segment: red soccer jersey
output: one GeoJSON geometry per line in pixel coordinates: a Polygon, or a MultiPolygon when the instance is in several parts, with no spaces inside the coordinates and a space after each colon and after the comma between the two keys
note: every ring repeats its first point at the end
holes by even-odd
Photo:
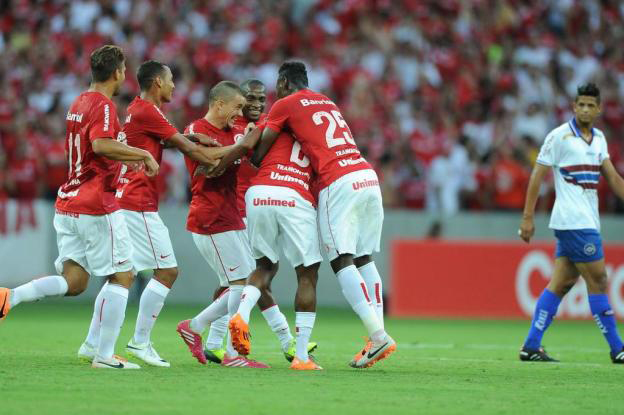
{"type": "MultiPolygon", "coordinates": [[[[237,178],[237,206],[242,217],[246,217],[245,200],[245,194],[251,185],[251,181],[258,171],[249,161],[248,157],[244,157],[241,162],[237,178]]],[[[235,142],[237,142],[244,137],[244,132],[249,122],[251,122],[244,117],[237,117],[233,129],[235,142]]],[[[263,113],[255,124],[258,126],[264,124],[267,115],[263,113]]]]}
{"type": "Polygon", "coordinates": [[[69,169],[67,182],[59,188],[56,204],[57,209],[68,212],[95,215],[101,215],[111,213],[119,209],[115,196],[121,164],[94,153],[92,147],[92,141],[96,139],[116,139],[121,128],[116,113],[116,107],[112,101],[99,92],[84,92],[78,96],[72,104],[66,116],[66,139],[65,148],[68,160],[69,169]]]}
{"type": "Polygon", "coordinates": [[[331,100],[322,94],[314,92],[308,89],[303,89],[275,102],[268,115],[267,122],[267,127],[277,132],[284,130],[290,132],[297,141],[301,143],[304,152],[310,158],[313,169],[318,175],[320,189],[324,188],[339,178],[351,172],[372,168],[370,164],[361,156],[349,129],[338,108],[331,100]]]}
{"type": "MultiPolygon", "coordinates": [[[[149,152],[160,165],[162,159],[163,143],[179,131],[170,123],[156,105],[137,96],[129,106],[127,110],[128,114],[123,129],[128,145],[140,148],[149,152]]],[[[121,188],[117,194],[121,208],[134,211],[151,212],[158,211],[159,194],[157,177],[147,177],[144,172],[127,170],[120,180],[121,188]]],[[[121,171],[126,170],[125,165],[121,171]]]]}
{"type": "MultiPolygon", "coordinates": [[[[239,162],[226,170],[223,175],[215,178],[208,178],[203,175],[193,176],[199,163],[185,156],[186,165],[191,177],[191,189],[192,195],[187,222],[187,228],[190,232],[201,234],[214,234],[229,231],[246,229],[237,206],[237,198],[236,187],[239,162]]],[[[234,136],[232,131],[225,131],[214,126],[202,118],[193,122],[186,128],[185,133],[201,133],[215,139],[224,146],[234,144],[234,136]]]]}
{"type": "Polygon", "coordinates": [[[290,133],[282,132],[278,137],[263,160],[256,176],[252,178],[251,185],[258,185],[281,186],[290,188],[295,190],[305,199],[316,205],[315,199],[311,191],[311,178],[313,171],[309,158],[302,152],[300,143],[294,140],[290,133]]]}

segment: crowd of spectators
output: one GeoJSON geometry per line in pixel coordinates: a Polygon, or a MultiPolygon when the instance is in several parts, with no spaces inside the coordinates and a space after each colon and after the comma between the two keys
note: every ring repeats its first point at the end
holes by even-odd
{"type": "MultiPolygon", "coordinates": [[[[133,72],[148,57],[169,64],[174,72],[176,87],[173,100],[164,110],[179,129],[206,112],[208,89],[219,80],[257,78],[265,82],[272,102],[277,69],[285,59],[296,58],[306,61],[312,88],[326,93],[340,106],[362,151],[379,172],[386,206],[430,210],[449,216],[460,209],[522,209],[524,192],[539,146],[549,130],[569,119],[577,85],[590,80],[601,86],[604,111],[599,127],[606,132],[613,163],[624,174],[622,127],[624,122],[624,6],[617,0],[242,0],[182,1],[132,0],[13,0],[0,3],[0,198],[31,199],[35,197],[53,198],[65,178],[64,115],[70,103],[89,83],[88,53],[105,42],[121,45],[127,56],[127,83],[117,100],[121,121],[126,106],[139,89],[133,72]]],[[[165,202],[184,203],[187,197],[187,176],[180,154],[168,151],[162,170],[165,202]]],[[[624,210],[611,193],[601,188],[601,209],[608,211],[624,210]]],[[[545,189],[542,210],[552,202],[552,189],[545,189]]]]}

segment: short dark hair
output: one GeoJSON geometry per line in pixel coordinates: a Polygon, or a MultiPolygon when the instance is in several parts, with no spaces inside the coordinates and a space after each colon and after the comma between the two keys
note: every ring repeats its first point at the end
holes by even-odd
{"type": "Polygon", "coordinates": [[[151,86],[155,78],[162,75],[164,71],[166,66],[158,61],[152,60],[148,60],[140,65],[137,71],[137,78],[141,91],[147,91],[151,86]]]}
{"type": "Polygon", "coordinates": [[[289,62],[284,62],[280,67],[278,72],[280,77],[283,77],[293,84],[300,87],[308,87],[308,82],[307,71],[304,63],[297,61],[291,61],[289,62]]]}
{"type": "Polygon", "coordinates": [[[601,99],[600,96],[600,90],[596,84],[592,82],[588,82],[577,87],[577,92],[576,101],[581,96],[588,96],[595,97],[599,104],[601,99]]]}
{"type": "Polygon", "coordinates": [[[211,88],[208,98],[209,102],[209,105],[216,101],[220,99],[224,101],[231,98],[235,95],[240,94],[238,95],[244,96],[243,92],[239,85],[234,82],[230,81],[221,81],[211,88]]]}
{"type": "Polygon", "coordinates": [[[240,84],[240,88],[244,91],[247,91],[251,89],[256,87],[261,88],[265,88],[265,86],[263,82],[257,79],[247,79],[240,84]]]}
{"type": "Polygon", "coordinates": [[[111,77],[116,70],[120,69],[125,60],[125,57],[123,51],[119,46],[113,45],[105,45],[93,51],[90,56],[90,65],[93,82],[105,82],[111,77]]]}

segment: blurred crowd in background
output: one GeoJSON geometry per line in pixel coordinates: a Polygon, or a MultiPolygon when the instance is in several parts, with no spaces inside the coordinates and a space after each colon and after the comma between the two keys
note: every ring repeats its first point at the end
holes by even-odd
{"type": "MultiPolygon", "coordinates": [[[[65,112],[73,99],[89,85],[89,53],[106,42],[123,46],[127,57],[127,82],[117,101],[121,121],[128,103],[139,92],[134,73],[141,62],[153,58],[171,66],[176,84],[173,101],[165,106],[165,113],[180,130],[189,122],[205,114],[209,88],[222,79],[240,81],[255,77],[265,82],[272,103],[277,69],[285,59],[301,59],[307,63],[311,88],[325,93],[339,105],[359,146],[381,177],[385,205],[398,208],[428,209],[446,216],[461,210],[519,210],[523,207],[524,193],[537,152],[547,132],[572,117],[571,106],[578,84],[592,80],[602,88],[603,116],[598,125],[606,134],[614,166],[623,174],[624,75],[624,4],[617,0],[277,0],[273,1],[227,0],[195,1],[169,0],[50,1],[0,0],[0,199],[11,197],[27,201],[37,197],[53,199],[66,174],[64,147],[65,112]]],[[[188,178],[180,154],[168,150],[161,170],[164,203],[186,203],[188,178]]],[[[600,189],[602,211],[624,211],[624,207],[608,190],[600,189]]],[[[547,210],[554,197],[552,183],[545,190],[539,209],[547,210]]]]}

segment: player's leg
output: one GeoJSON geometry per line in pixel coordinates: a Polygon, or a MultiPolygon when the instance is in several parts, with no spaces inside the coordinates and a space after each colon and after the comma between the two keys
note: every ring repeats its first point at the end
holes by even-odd
{"type": "MultiPolygon", "coordinates": [[[[204,354],[206,359],[218,364],[221,363],[225,354],[225,349],[223,345],[224,340],[228,331],[229,315],[226,314],[211,323],[210,324],[204,347],[204,354]]],[[[213,301],[218,299],[228,287],[224,287],[218,286],[213,293],[213,301]]]]}
{"type": "Polygon", "coordinates": [[[128,342],[127,351],[153,365],[162,366],[170,366],[160,358],[151,346],[150,336],[157,317],[162,309],[166,298],[178,275],[177,263],[167,228],[157,212],[138,212],[126,210],[121,210],[129,231],[132,236],[133,250],[132,262],[136,270],[154,270],[154,274],[142,292],[133,338],[128,342]]]}
{"type": "Polygon", "coordinates": [[[57,241],[59,252],[59,256],[55,262],[56,271],[60,274],[35,279],[14,289],[0,288],[0,321],[4,319],[11,309],[23,302],[32,302],[48,297],[65,296],[74,296],[83,292],[87,288],[89,273],[85,270],[86,266],[85,249],[80,237],[77,227],[78,218],[66,215],[55,214],[54,225],[57,235],[57,241]]]}
{"type": "Polygon", "coordinates": [[[214,300],[211,304],[194,317],[180,322],[177,327],[177,331],[188,347],[191,353],[200,363],[205,364],[207,361],[203,349],[203,341],[201,335],[208,326],[215,321],[224,316],[228,316],[228,304],[231,291],[229,284],[225,267],[215,241],[217,235],[207,235],[192,233],[193,240],[196,246],[203,257],[216,274],[222,287],[229,287],[222,291],[221,295],[214,300]]]}
{"type": "MultiPolygon", "coordinates": [[[[357,269],[353,261],[354,256],[358,251],[359,233],[370,223],[360,223],[365,217],[361,211],[367,207],[371,195],[366,190],[355,185],[355,182],[368,178],[352,173],[338,180],[320,192],[318,215],[321,238],[327,254],[330,259],[330,264],[337,277],[344,296],[354,311],[360,318],[364,325],[374,346],[368,351],[364,348],[359,359],[354,359],[350,364],[355,367],[368,367],[393,352],[396,348],[396,343],[385,331],[370,300],[366,284],[357,269]]],[[[375,174],[371,172],[362,174],[375,174]]],[[[381,196],[376,194],[376,198],[381,196]]]]}
{"type": "Polygon", "coordinates": [[[131,261],[133,250],[125,220],[121,212],[117,211],[106,215],[82,217],[78,225],[81,237],[84,242],[86,259],[92,274],[107,276],[108,282],[102,292],[102,301],[100,309],[100,333],[96,353],[92,366],[99,368],[138,369],[138,365],[121,360],[114,356],[114,349],[125,317],[128,295],[128,290],[134,280],[133,265],[131,261]]]}
{"type": "Polygon", "coordinates": [[[568,257],[564,256],[558,256],[555,260],[554,270],[550,282],[541,294],[537,302],[528,335],[520,352],[520,359],[524,361],[556,361],[547,355],[541,345],[542,337],[550,325],[557,312],[558,307],[563,297],[574,285],[578,279],[579,274],[574,265],[568,257]]]}
{"type": "Polygon", "coordinates": [[[106,285],[109,281],[105,281],[98,293],[94,302],[93,312],[92,317],[86,339],[85,340],[80,347],[77,354],[79,358],[83,360],[92,361],[95,356],[100,333],[100,312],[102,305],[103,295],[106,290],[106,285]]]}
{"type": "Polygon", "coordinates": [[[295,268],[297,276],[298,284],[295,300],[295,311],[296,315],[295,319],[296,329],[296,355],[291,364],[291,369],[300,370],[319,370],[323,369],[310,358],[308,345],[310,340],[316,317],[316,286],[318,278],[318,270],[321,263],[316,263],[309,266],[305,266],[301,265],[295,268]]]}
{"type": "Polygon", "coordinates": [[[371,255],[363,255],[353,259],[354,263],[362,277],[366,285],[368,293],[372,300],[380,323],[384,326],[384,314],[383,291],[383,286],[381,278],[371,255]]]}
{"type": "Polygon", "coordinates": [[[230,332],[234,346],[239,353],[246,355],[250,354],[251,344],[249,334],[249,321],[251,311],[261,297],[261,293],[270,287],[270,282],[275,275],[278,269],[278,263],[273,263],[268,257],[261,257],[256,260],[256,267],[249,276],[243,289],[238,308],[233,314],[229,324],[230,332]]]}
{"type": "Polygon", "coordinates": [[[624,363],[624,349],[622,341],[617,329],[616,319],[607,295],[607,275],[604,262],[604,258],[596,261],[574,264],[583,277],[587,285],[589,303],[592,314],[600,330],[603,334],[610,348],[610,354],[611,358],[614,363],[624,363]]]}

